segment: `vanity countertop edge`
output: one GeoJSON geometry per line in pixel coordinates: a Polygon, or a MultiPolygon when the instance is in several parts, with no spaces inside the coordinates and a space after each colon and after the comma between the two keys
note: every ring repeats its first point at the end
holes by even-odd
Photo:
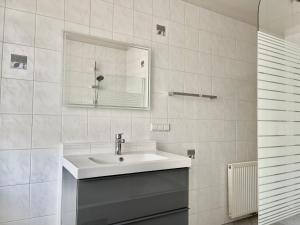
{"type": "MultiPolygon", "coordinates": [[[[183,168],[187,168],[191,167],[191,159],[185,156],[183,156],[158,150],[150,153],[154,153],[160,156],[166,157],[166,159],[158,161],[139,162],[133,163],[127,163],[123,162],[111,164],[107,164],[99,165],[89,159],[94,156],[102,156],[106,153],[95,154],[73,155],[69,155],[63,156],[62,162],[62,166],[66,169],[77,179],[84,179],[102,177],[118,175],[122,175],[136,173],[164,170],[183,168]],[[81,159],[80,166],[77,162],[81,159]]],[[[125,153],[124,156],[127,154],[146,154],[149,152],[138,152],[134,153],[125,153]]],[[[122,157],[123,155],[118,156],[122,157]]]]}

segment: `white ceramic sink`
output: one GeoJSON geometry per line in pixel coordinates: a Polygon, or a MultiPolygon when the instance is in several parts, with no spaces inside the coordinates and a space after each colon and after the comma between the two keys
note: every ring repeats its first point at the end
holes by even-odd
{"type": "Polygon", "coordinates": [[[134,163],[147,162],[161,160],[165,160],[168,158],[157,154],[151,153],[144,153],[142,154],[135,154],[115,155],[104,155],[104,154],[101,156],[98,155],[89,157],[89,161],[90,160],[98,164],[109,164],[128,163],[134,163]]]}
{"type": "Polygon", "coordinates": [[[158,151],[153,151],[149,152],[137,152],[125,153],[121,155],[109,154],[94,154],[76,155],[72,155],[64,156],[63,161],[63,166],[77,179],[82,179],[95,177],[99,177],[123,174],[143,172],[150,171],[171,169],[189,167],[191,166],[191,160],[187,157],[181,156],[174,154],[158,151]]]}

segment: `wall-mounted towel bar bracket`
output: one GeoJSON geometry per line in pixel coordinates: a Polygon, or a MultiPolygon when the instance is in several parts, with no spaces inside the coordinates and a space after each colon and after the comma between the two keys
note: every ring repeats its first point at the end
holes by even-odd
{"type": "Polygon", "coordinates": [[[202,94],[187,93],[183,92],[169,92],[169,96],[184,96],[195,97],[199,97],[212,99],[216,99],[217,97],[217,96],[202,94]]]}

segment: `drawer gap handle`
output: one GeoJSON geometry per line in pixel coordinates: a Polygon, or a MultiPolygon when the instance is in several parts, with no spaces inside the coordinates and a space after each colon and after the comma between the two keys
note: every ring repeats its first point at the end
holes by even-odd
{"type": "Polygon", "coordinates": [[[152,215],[143,217],[141,218],[139,218],[127,221],[115,223],[111,225],[125,225],[133,223],[140,222],[153,219],[174,214],[188,211],[188,208],[181,208],[183,209],[179,209],[165,212],[152,215]]]}

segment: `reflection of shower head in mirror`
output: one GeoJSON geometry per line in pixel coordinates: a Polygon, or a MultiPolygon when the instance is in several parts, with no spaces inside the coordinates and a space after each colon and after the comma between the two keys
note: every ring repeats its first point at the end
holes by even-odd
{"type": "Polygon", "coordinates": [[[97,81],[100,82],[103,80],[104,80],[104,76],[102,75],[100,75],[96,77],[97,81]]]}

